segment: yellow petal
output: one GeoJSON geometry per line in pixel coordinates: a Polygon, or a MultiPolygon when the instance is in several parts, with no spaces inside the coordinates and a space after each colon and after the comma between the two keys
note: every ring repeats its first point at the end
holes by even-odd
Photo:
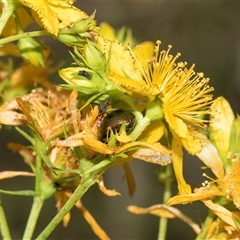
{"type": "Polygon", "coordinates": [[[40,24],[42,24],[45,29],[49,32],[57,36],[59,29],[62,28],[69,26],[70,24],[75,22],[81,18],[87,17],[87,15],[82,11],[72,6],[73,1],[50,0],[40,0],[36,1],[28,0],[19,0],[22,4],[28,7],[33,10],[33,11],[37,16],[40,24]]]}
{"type": "Polygon", "coordinates": [[[192,134],[193,133],[189,132],[188,133],[186,138],[181,138],[182,145],[183,145],[186,150],[187,150],[189,154],[195,155],[201,151],[203,147],[201,142],[200,140],[195,138],[192,134]]]}
{"type": "Polygon", "coordinates": [[[216,149],[206,137],[205,140],[201,142],[203,147],[202,150],[197,155],[202,162],[208,167],[209,167],[218,179],[223,179],[224,177],[224,170],[222,161],[218,154],[217,150],[216,149]]]}
{"type": "Polygon", "coordinates": [[[104,184],[103,178],[101,177],[100,176],[100,180],[98,184],[100,190],[106,195],[111,197],[121,195],[121,194],[114,189],[112,190],[107,189],[104,184]]]}
{"type": "Polygon", "coordinates": [[[25,163],[30,164],[34,162],[35,160],[35,156],[33,152],[26,146],[18,143],[13,142],[9,142],[8,141],[7,146],[10,150],[18,152],[23,158],[25,162],[25,163]]]}
{"type": "Polygon", "coordinates": [[[96,136],[93,133],[89,132],[83,132],[76,134],[69,137],[64,140],[56,140],[51,142],[52,146],[63,147],[71,147],[84,146],[90,149],[100,153],[106,154],[110,154],[114,152],[114,149],[113,149],[107,145],[97,140],[96,136]]]}
{"type": "Polygon", "coordinates": [[[170,126],[172,130],[181,140],[182,144],[184,147],[190,154],[195,155],[195,154],[200,152],[202,148],[201,142],[200,140],[195,138],[192,134],[188,128],[187,124],[181,119],[175,116],[168,112],[165,112],[165,117],[170,126]]]}
{"type": "Polygon", "coordinates": [[[158,141],[163,136],[165,129],[165,127],[162,121],[160,120],[156,120],[152,122],[151,123],[146,129],[145,129],[141,135],[141,138],[147,139],[145,140],[150,143],[154,143],[158,141]]]}
{"type": "Polygon", "coordinates": [[[131,197],[133,196],[135,192],[136,186],[135,180],[131,170],[128,164],[129,163],[124,163],[123,166],[125,173],[125,175],[127,182],[129,193],[131,197]]]}
{"type": "Polygon", "coordinates": [[[159,205],[154,205],[150,207],[146,208],[142,208],[137,206],[132,205],[127,208],[131,213],[138,214],[151,214],[159,217],[170,218],[175,218],[175,214],[172,213],[172,211],[170,211],[170,207],[167,206],[162,204],[157,204],[159,205]]]}
{"type": "Polygon", "coordinates": [[[183,175],[183,154],[182,147],[181,143],[178,138],[174,137],[172,143],[172,150],[173,150],[172,154],[172,158],[173,166],[177,182],[178,182],[178,189],[180,194],[187,194],[191,193],[191,189],[190,185],[185,182],[183,175]]]}
{"type": "Polygon", "coordinates": [[[219,189],[212,187],[202,187],[194,190],[194,193],[187,194],[183,194],[177,195],[169,199],[167,203],[168,205],[183,204],[190,203],[194,201],[203,200],[211,198],[218,196],[224,196],[224,195],[219,189]]]}
{"type": "Polygon", "coordinates": [[[110,63],[109,70],[111,73],[111,78],[117,82],[122,80],[125,79],[126,83],[128,83],[128,79],[129,77],[129,82],[132,82],[132,85],[136,87],[136,84],[140,84],[145,85],[145,81],[143,80],[142,79],[140,71],[137,71],[135,62],[134,61],[132,54],[129,49],[116,41],[111,41],[100,36],[96,38],[98,46],[102,53],[104,53],[107,58],[107,63],[110,59],[110,63]],[[115,77],[119,77],[119,79],[115,79],[115,77]],[[133,80],[130,79],[135,79],[133,80]]]}
{"type": "Polygon", "coordinates": [[[116,135],[117,142],[118,141],[123,143],[127,143],[132,141],[132,137],[129,135],[127,135],[125,131],[121,131],[120,133],[116,135]]]}
{"type": "Polygon", "coordinates": [[[197,224],[191,219],[185,215],[179,210],[176,208],[167,206],[167,205],[162,204],[158,204],[147,208],[142,208],[135,206],[130,206],[126,209],[132,213],[137,214],[150,214],[155,215],[159,217],[170,218],[178,218],[185,222],[186,223],[193,229],[195,233],[199,234],[201,230],[198,224],[197,224]]]}
{"type": "Polygon", "coordinates": [[[55,35],[56,36],[57,35],[59,30],[58,27],[58,17],[57,13],[51,10],[49,4],[50,6],[50,1],[44,0],[35,1],[27,0],[19,0],[22,4],[28,7],[33,10],[34,13],[35,11],[36,16],[34,16],[37,21],[40,22],[47,31],[55,35]]]}
{"type": "Polygon", "coordinates": [[[86,136],[84,138],[83,136],[83,141],[85,146],[99,153],[108,154],[112,154],[114,151],[114,149],[105,144],[100,141],[97,140],[93,138],[88,138],[90,137],[86,136]]]}
{"type": "Polygon", "coordinates": [[[214,101],[211,108],[212,108],[210,122],[210,136],[219,151],[224,155],[226,155],[229,149],[231,127],[234,120],[234,115],[232,110],[229,104],[223,97],[220,97],[215,100],[214,101]]]}
{"type": "Polygon", "coordinates": [[[100,29],[99,31],[100,35],[108,39],[114,41],[112,40],[116,40],[116,36],[114,28],[107,23],[105,22],[104,22],[100,24],[100,29]]]}
{"type": "Polygon", "coordinates": [[[145,41],[138,45],[133,49],[133,52],[135,56],[141,65],[144,65],[147,59],[149,59],[154,55],[154,51],[155,45],[154,43],[149,41],[145,41]]]}
{"type": "Polygon", "coordinates": [[[225,222],[229,224],[231,226],[236,230],[238,230],[238,228],[235,222],[234,223],[232,212],[228,210],[222,206],[218,204],[213,203],[211,200],[206,200],[202,202],[210,209],[221,219],[225,222]]]}

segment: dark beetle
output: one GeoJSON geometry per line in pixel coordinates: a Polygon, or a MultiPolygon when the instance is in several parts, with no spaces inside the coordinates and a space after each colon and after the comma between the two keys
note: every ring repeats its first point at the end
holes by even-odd
{"type": "Polygon", "coordinates": [[[92,77],[92,75],[86,71],[84,70],[79,70],[78,75],[81,76],[82,76],[90,80],[92,77]]]}
{"type": "Polygon", "coordinates": [[[134,116],[130,111],[122,110],[115,110],[107,115],[103,120],[100,126],[100,127],[98,135],[98,139],[104,143],[107,143],[110,136],[110,130],[111,130],[115,133],[119,133],[122,125],[125,121],[126,129],[126,133],[129,134],[130,134],[133,129],[135,124],[135,120],[134,116]]]}

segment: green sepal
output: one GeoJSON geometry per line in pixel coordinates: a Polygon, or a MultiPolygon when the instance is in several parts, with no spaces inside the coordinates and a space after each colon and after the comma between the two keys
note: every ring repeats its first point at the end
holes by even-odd
{"type": "Polygon", "coordinates": [[[42,51],[45,47],[46,48],[43,44],[36,39],[31,37],[27,37],[29,38],[23,38],[19,40],[17,45],[21,53],[21,55],[25,60],[30,62],[33,65],[37,67],[44,67],[44,61],[42,53],[42,51]]]}
{"type": "Polygon", "coordinates": [[[163,119],[163,115],[162,104],[161,100],[157,97],[152,101],[148,101],[148,103],[146,109],[146,117],[150,119],[152,121],[156,120],[163,119]]]}

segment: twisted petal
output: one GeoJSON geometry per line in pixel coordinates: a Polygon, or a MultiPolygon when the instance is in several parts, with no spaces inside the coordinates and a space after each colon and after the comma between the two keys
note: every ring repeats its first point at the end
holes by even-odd
{"type": "Polygon", "coordinates": [[[187,194],[191,193],[191,189],[190,185],[185,182],[183,175],[183,154],[182,147],[181,143],[177,137],[174,137],[172,143],[172,151],[173,149],[172,156],[173,166],[175,174],[178,184],[178,189],[180,194],[187,194]]]}

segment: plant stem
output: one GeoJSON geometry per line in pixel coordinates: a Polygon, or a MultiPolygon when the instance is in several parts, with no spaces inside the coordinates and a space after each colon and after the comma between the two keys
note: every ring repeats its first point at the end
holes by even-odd
{"type": "Polygon", "coordinates": [[[196,237],[196,240],[206,239],[207,232],[211,223],[213,222],[215,215],[211,210],[209,210],[208,215],[203,224],[202,225],[202,230],[200,234],[196,237]]]}
{"type": "Polygon", "coordinates": [[[10,234],[6,218],[3,207],[2,208],[1,200],[0,202],[0,230],[3,240],[10,240],[12,239],[10,234]]]}
{"type": "MultiPolygon", "coordinates": [[[[166,165],[165,175],[164,186],[163,203],[165,205],[171,196],[172,179],[172,165],[168,165],[167,167],[166,165]]],[[[166,239],[167,227],[168,222],[168,218],[165,218],[161,217],[159,223],[159,229],[158,236],[158,240],[162,240],[166,239]]]]}
{"type": "Polygon", "coordinates": [[[38,195],[34,197],[32,206],[28,220],[23,237],[23,239],[31,239],[36,226],[37,221],[45,199],[44,194],[44,190],[42,190],[43,184],[44,179],[43,178],[44,172],[43,174],[42,159],[41,157],[42,149],[46,148],[45,144],[44,144],[40,138],[36,135],[35,140],[34,146],[35,148],[36,154],[35,179],[35,191],[38,195]]]}
{"type": "Polygon", "coordinates": [[[0,46],[5,44],[8,43],[19,40],[20,39],[30,37],[48,36],[52,36],[52,35],[44,30],[37,30],[39,31],[27,32],[23,33],[7,37],[0,39],[0,46]]]}
{"type": "Polygon", "coordinates": [[[63,207],[52,220],[48,225],[39,235],[36,239],[39,240],[45,240],[62,220],[64,217],[71,209],[75,204],[83,195],[95,182],[90,176],[89,178],[83,179],[82,180],[81,184],[80,184],[66,203],[63,207]]]}
{"type": "Polygon", "coordinates": [[[38,218],[44,202],[44,199],[38,196],[36,196],[35,198],[34,196],[33,204],[31,209],[29,218],[28,219],[27,226],[26,226],[24,234],[22,239],[32,239],[32,237],[37,221],[38,218]]]}

